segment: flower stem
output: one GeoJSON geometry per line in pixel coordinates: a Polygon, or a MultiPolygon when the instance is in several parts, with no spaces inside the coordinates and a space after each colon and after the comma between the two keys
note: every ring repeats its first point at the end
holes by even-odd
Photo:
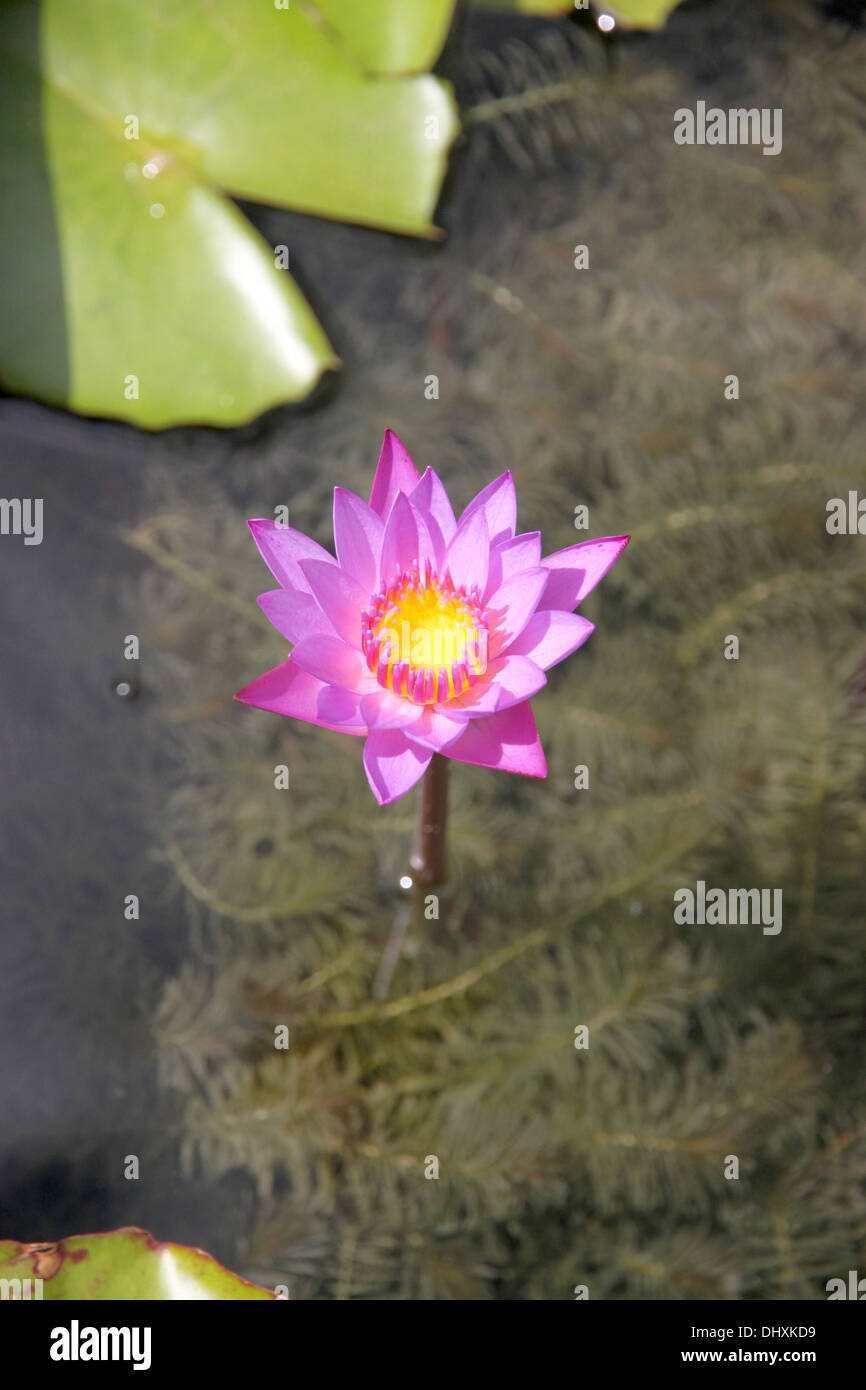
{"type": "Polygon", "coordinates": [[[448,769],[447,761],[442,755],[434,754],[421,783],[416,830],[409,862],[409,874],[400,883],[405,895],[398,908],[389,938],[374,981],[373,995],[378,1001],[385,998],[401,956],[410,924],[421,921],[425,890],[441,886],[446,880],[446,848],[448,769]]]}
{"type": "Polygon", "coordinates": [[[419,810],[414,843],[409,863],[413,881],[420,888],[439,887],[445,882],[447,875],[446,839],[448,790],[448,762],[444,756],[435,752],[421,782],[419,810]]]}

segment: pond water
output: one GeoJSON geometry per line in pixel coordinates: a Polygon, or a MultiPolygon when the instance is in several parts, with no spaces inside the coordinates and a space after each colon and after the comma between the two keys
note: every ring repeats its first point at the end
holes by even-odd
{"type": "Polygon", "coordinates": [[[746,1259],[770,1223],[770,1195],[755,1177],[747,1211],[734,1214],[711,1178],[729,1151],[786,1174],[803,1211],[792,1157],[863,1112],[857,1048],[863,964],[855,933],[862,847],[862,562],[855,537],[826,536],[824,504],[864,481],[864,40],[799,5],[687,4],[662,33],[611,42],[541,21],[472,16],[443,61],[470,115],[439,212],[448,237],[437,246],[247,206],[267,241],[292,247],[292,266],[345,364],[304,410],[278,410],[241,431],[179,430],[152,436],[11,399],[0,402],[0,494],[44,499],[44,543],[0,537],[2,764],[0,996],[0,1231],[30,1241],[131,1223],[199,1247],[262,1280],[288,1279],[295,1297],[563,1297],[591,1269],[601,1297],[813,1297],[821,1279],[849,1267],[843,1208],[866,1166],[856,1151],[824,1206],[814,1197],[824,1245],[790,1272],[773,1253],[746,1259]],[[293,523],[328,545],[333,485],[366,491],[386,426],[444,477],[458,505],[506,467],[517,479],[521,530],[541,529],[548,551],[590,536],[633,532],[633,544],[587,610],[598,630],[537,701],[551,776],[540,786],[455,765],[451,885],[428,935],[410,941],[391,990],[398,999],[457,980],[446,1004],[408,1008],[406,1024],[327,1021],[367,1008],[411,834],[412,806],[376,811],[352,744],[231,704],[234,691],[285,656],[281,638],[262,624],[254,598],[270,585],[243,522],[287,504],[293,523]],[[785,892],[780,933],[674,924],[671,893],[698,881],[785,892]],[[784,109],[783,150],[675,143],[674,111],[706,106],[784,109]],[[575,1082],[573,1030],[596,1021],[601,1069],[575,1082]],[[543,923],[551,934],[500,971],[492,956],[543,923]],[[432,1153],[442,1158],[442,1210],[434,1212],[422,1169],[432,1153]],[[290,1072],[267,1040],[277,1024],[291,1027],[290,1072]],[[653,1275],[628,1260],[651,1251],[674,1270],[653,1275]],[[275,764],[292,767],[287,801],[272,788],[275,764]],[[140,661],[124,660],[127,635],[140,637],[140,661]],[[139,1181],[123,1177],[128,1154],[140,1157],[139,1181]],[[574,531],[578,507],[589,507],[590,531],[574,531]],[[722,655],[729,634],[739,635],[739,660],[722,655]],[[482,961],[480,983],[460,983],[482,961]]]}

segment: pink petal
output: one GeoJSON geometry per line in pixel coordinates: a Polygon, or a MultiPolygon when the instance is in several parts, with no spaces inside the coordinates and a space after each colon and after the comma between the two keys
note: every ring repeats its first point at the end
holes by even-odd
{"type": "Polygon", "coordinates": [[[320,711],[320,702],[327,687],[294,664],[291,659],[253,681],[234,697],[237,701],[339,732],[363,735],[368,731],[363,725],[339,728],[328,722],[320,711]]]}
{"type": "Polygon", "coordinates": [[[516,529],[516,516],[517,508],[515,487],[510,471],[506,471],[488,485],[468,504],[461,517],[461,525],[470,516],[480,510],[484,512],[487,523],[488,533],[491,543],[513,537],[516,529]]]}
{"type": "Polygon", "coordinates": [[[417,720],[419,707],[379,686],[376,690],[363,696],[360,705],[360,714],[370,729],[405,729],[417,720]]]}
{"type": "Polygon", "coordinates": [[[285,588],[309,592],[309,585],[301,571],[299,561],[306,559],[315,559],[335,565],[335,558],[313,540],[294,528],[278,526],[274,521],[266,519],[252,519],[248,523],[260,553],[277,581],[285,588]]]}
{"type": "Polygon", "coordinates": [[[456,529],[456,523],[450,501],[443,484],[432,468],[427,468],[418,485],[409,496],[416,511],[423,515],[434,547],[436,567],[440,568],[443,564],[445,553],[456,529]]]}
{"type": "Polygon", "coordinates": [[[409,493],[416,487],[419,480],[417,471],[406,449],[393,431],[386,429],[370,497],[370,507],[383,518],[387,516],[398,492],[409,493]]]}
{"type": "Polygon", "coordinates": [[[445,746],[459,736],[471,716],[460,712],[451,712],[450,707],[420,706],[380,688],[376,692],[363,696],[359,706],[359,716],[371,731],[399,729],[423,746],[436,750],[445,746]]]}
{"type": "Polygon", "coordinates": [[[432,751],[418,747],[410,742],[401,731],[374,731],[369,734],[364,746],[364,765],[371,788],[380,806],[388,804],[404,794],[419,780],[432,758],[432,751]]]}
{"type": "Polygon", "coordinates": [[[446,709],[438,708],[424,707],[419,717],[405,731],[409,738],[425,747],[437,752],[446,748],[461,736],[469,721],[469,717],[465,714],[451,713],[446,709]]]}
{"type": "Polygon", "coordinates": [[[368,504],[351,492],[338,487],[334,491],[333,521],[336,553],[340,567],[355,580],[370,597],[378,587],[379,579],[379,564],[384,534],[383,520],[368,504]]]}
{"type": "Polygon", "coordinates": [[[629,541],[629,535],[581,542],[543,558],[541,564],[551,572],[539,607],[572,611],[595,586],[613,565],[629,541]]]}
{"type": "Polygon", "coordinates": [[[449,711],[464,711],[471,714],[488,714],[508,707],[529,698],[546,684],[546,675],[532,660],[523,655],[513,655],[509,653],[490,661],[482,681],[462,695],[448,702],[449,711]]]}
{"type": "Polygon", "coordinates": [[[380,565],[380,576],[387,581],[394,579],[395,573],[412,569],[417,562],[419,547],[418,529],[415,514],[405,494],[398,494],[389,513],[385,528],[380,565]]]}
{"type": "Polygon", "coordinates": [[[539,532],[520,534],[491,547],[488,580],[485,594],[491,594],[515,574],[525,569],[538,568],[541,562],[541,536],[539,532]]]}
{"type": "Polygon", "coordinates": [[[371,595],[337,565],[326,565],[316,560],[301,561],[301,569],[308,582],[311,593],[334,628],[346,642],[360,650],[362,630],[362,613],[369,601],[371,595]]]}
{"type": "Polygon", "coordinates": [[[323,612],[312,594],[295,590],[278,589],[264,593],[258,597],[259,606],[276,629],[292,644],[316,632],[334,632],[333,625],[323,612]]]}
{"type": "Polygon", "coordinates": [[[533,614],[520,634],[508,649],[508,654],[524,654],[545,671],[572,653],[585,642],[594,630],[594,624],[580,615],[558,610],[542,610],[533,614]]]}
{"type": "Polygon", "coordinates": [[[409,498],[409,504],[413,514],[417,533],[417,553],[418,571],[421,576],[425,573],[425,567],[428,560],[434,573],[438,572],[440,551],[431,529],[431,525],[421,509],[416,507],[414,503],[409,498]]]}
{"type": "Polygon", "coordinates": [[[523,629],[536,608],[549,578],[549,574],[544,568],[539,568],[522,571],[511,577],[485,604],[485,611],[490,627],[489,654],[496,656],[510,646],[523,629]]]}
{"type": "Polygon", "coordinates": [[[486,587],[489,555],[489,541],[485,514],[483,509],[478,509],[467,517],[462,518],[446,552],[445,565],[456,585],[463,585],[470,589],[475,586],[481,594],[486,587]]]}
{"type": "Polygon", "coordinates": [[[339,636],[320,633],[303,638],[293,649],[291,656],[293,663],[323,683],[336,685],[344,689],[364,694],[377,687],[375,679],[368,669],[360,652],[352,647],[339,636]]]}
{"type": "Polygon", "coordinates": [[[324,685],[318,700],[318,710],[321,717],[329,722],[330,726],[346,732],[354,732],[360,729],[368,733],[368,728],[361,714],[361,704],[364,697],[356,692],[345,690],[333,685],[324,685]]]}
{"type": "Polygon", "coordinates": [[[528,701],[485,718],[471,721],[463,735],[446,750],[445,756],[464,762],[535,777],[547,776],[547,767],[531,708],[528,701]]]}

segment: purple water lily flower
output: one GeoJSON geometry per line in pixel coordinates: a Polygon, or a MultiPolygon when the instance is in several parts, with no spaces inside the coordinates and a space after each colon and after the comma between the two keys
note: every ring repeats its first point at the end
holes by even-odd
{"type": "Polygon", "coordinates": [[[369,503],[348,491],[334,488],[335,557],[299,531],[263,519],[249,522],[257,547],[280,586],[260,596],[259,605],[278,631],[293,644],[288,659],[238,692],[239,701],[364,739],[364,766],[375,797],[382,806],[403,795],[419,780],[436,752],[460,761],[541,778],[548,772],[529,701],[546,683],[545,671],[583,645],[595,626],[573,610],[611,567],[629,541],[628,535],[585,541],[542,558],[539,532],[516,534],[516,494],[509,471],[484,487],[456,521],[443,484],[430,467],[421,478],[400,440],[390,429],[385,435],[369,503]]]}

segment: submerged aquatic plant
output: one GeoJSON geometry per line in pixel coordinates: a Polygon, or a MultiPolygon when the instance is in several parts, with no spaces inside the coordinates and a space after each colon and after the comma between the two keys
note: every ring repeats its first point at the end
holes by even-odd
{"type": "Polygon", "coordinates": [[[401,441],[390,429],[385,435],[369,503],[338,486],[333,499],[336,559],[303,533],[263,518],[249,522],[259,550],[281,587],[261,595],[258,601],[269,620],[293,645],[288,659],[238,692],[237,700],[365,739],[364,766],[375,797],[381,806],[403,796],[422,776],[436,755],[530,776],[546,777],[547,768],[529,701],[546,683],[546,671],[585,643],[595,625],[573,611],[610,568],[629,541],[627,535],[584,541],[542,558],[540,532],[516,534],[516,494],[510,471],[485,486],[456,520],[444,486],[430,467],[421,478],[401,441]]]}

